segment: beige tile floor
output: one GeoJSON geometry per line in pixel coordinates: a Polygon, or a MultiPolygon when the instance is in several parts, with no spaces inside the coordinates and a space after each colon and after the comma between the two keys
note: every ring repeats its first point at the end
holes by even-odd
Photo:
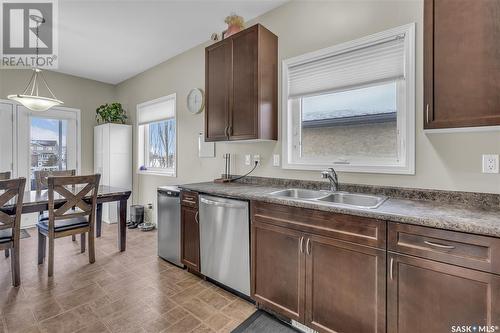
{"type": "Polygon", "coordinates": [[[156,232],[129,231],[127,235],[127,251],[119,253],[116,246],[116,225],[103,225],[103,235],[96,243],[96,264],[89,265],[87,254],[80,254],[79,238],[73,243],[70,237],[56,240],[55,277],[48,279],[47,274],[47,264],[37,265],[37,237],[35,228],[29,230],[31,237],[21,241],[21,286],[16,288],[11,287],[10,259],[5,259],[2,252],[0,256],[0,333],[29,332],[157,332],[229,332],[256,311],[253,305],[201,279],[158,258],[156,252],[156,232]]]}

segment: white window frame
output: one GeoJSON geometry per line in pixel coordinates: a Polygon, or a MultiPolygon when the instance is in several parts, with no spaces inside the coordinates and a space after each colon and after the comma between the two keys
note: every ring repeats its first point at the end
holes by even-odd
{"type": "Polygon", "coordinates": [[[282,153],[283,159],[282,168],[297,170],[322,170],[328,167],[334,167],[337,171],[346,172],[394,174],[415,174],[415,23],[411,23],[368,36],[288,59],[282,61],[282,121],[283,135],[282,153]],[[405,57],[405,82],[397,85],[398,112],[397,116],[398,134],[398,156],[402,157],[399,163],[374,165],[360,163],[356,164],[352,163],[347,164],[343,161],[339,160],[330,163],[305,161],[293,161],[293,123],[290,114],[288,76],[289,68],[298,65],[341,52],[375,44],[381,40],[402,35],[405,35],[404,53],[405,57]]]}
{"type": "Polygon", "coordinates": [[[136,128],[138,140],[137,141],[138,156],[137,163],[137,174],[150,175],[173,177],[177,177],[178,157],[178,130],[177,107],[177,102],[176,93],[175,93],[152,100],[138,104],[137,103],[136,112],[136,128]],[[149,152],[149,127],[138,124],[140,109],[149,105],[166,101],[172,99],[174,100],[174,118],[168,118],[175,120],[175,135],[176,139],[175,146],[175,161],[173,169],[155,168],[149,168],[146,170],[140,170],[140,167],[147,164],[149,157],[148,150],[149,152]]]}
{"type": "Polygon", "coordinates": [[[32,117],[41,117],[55,119],[64,119],[65,117],[54,116],[54,113],[63,115],[65,113],[73,113],[73,115],[67,118],[76,120],[76,161],[75,160],[77,174],[81,174],[81,110],[79,109],[66,107],[54,107],[47,111],[39,112],[27,110],[19,103],[8,100],[0,99],[2,103],[8,104],[12,105],[12,136],[12,176],[15,177],[21,177],[20,176],[29,178],[30,168],[30,155],[28,152],[26,157],[24,157],[25,153],[19,151],[20,146],[23,145],[20,141],[28,140],[28,149],[31,136],[30,122],[32,117]]]}

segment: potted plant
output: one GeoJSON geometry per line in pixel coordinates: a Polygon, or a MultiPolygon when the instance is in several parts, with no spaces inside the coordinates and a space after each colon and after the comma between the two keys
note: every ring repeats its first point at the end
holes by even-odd
{"type": "Polygon", "coordinates": [[[109,123],[113,123],[124,124],[127,118],[126,111],[122,107],[121,103],[115,103],[100,105],[96,110],[96,119],[98,124],[109,123]]]}

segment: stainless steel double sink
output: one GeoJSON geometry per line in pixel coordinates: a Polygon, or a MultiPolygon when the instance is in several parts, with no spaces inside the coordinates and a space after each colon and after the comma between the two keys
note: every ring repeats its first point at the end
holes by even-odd
{"type": "Polygon", "coordinates": [[[273,192],[268,195],[281,198],[286,198],[297,201],[312,202],[335,206],[352,207],[356,208],[373,209],[378,208],[381,204],[387,200],[387,197],[383,196],[367,194],[363,194],[344,192],[332,192],[320,190],[297,189],[293,188],[273,192]]]}

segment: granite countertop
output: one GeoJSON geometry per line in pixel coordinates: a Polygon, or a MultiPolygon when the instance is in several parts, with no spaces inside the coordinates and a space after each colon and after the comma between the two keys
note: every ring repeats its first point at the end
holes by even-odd
{"type": "Polygon", "coordinates": [[[365,209],[353,207],[345,207],[335,206],[314,202],[307,202],[270,196],[269,193],[286,188],[282,186],[255,184],[204,182],[200,183],[181,185],[183,189],[224,197],[260,201],[298,207],[314,209],[325,211],[373,218],[403,223],[425,226],[489,236],[500,237],[500,206],[496,207],[487,206],[483,207],[473,206],[462,203],[454,203],[439,201],[408,199],[391,197],[376,209],[365,209]]]}

